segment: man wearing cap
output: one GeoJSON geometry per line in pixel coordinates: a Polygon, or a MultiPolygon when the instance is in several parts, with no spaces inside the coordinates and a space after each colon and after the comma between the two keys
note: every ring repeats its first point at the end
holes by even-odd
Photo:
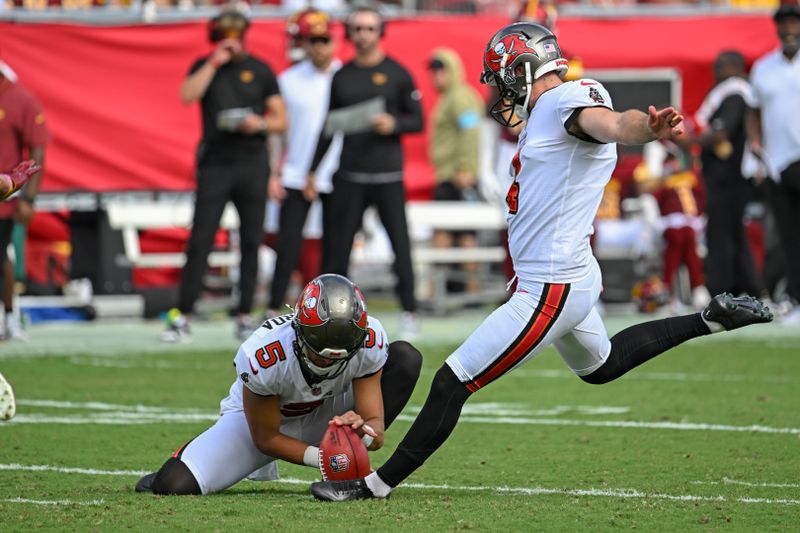
{"type": "Polygon", "coordinates": [[[782,47],[765,55],[754,64],[751,74],[754,102],[754,109],[750,115],[748,132],[753,152],[765,156],[773,181],[771,195],[771,202],[785,254],[786,273],[788,280],[787,292],[795,308],[784,317],[784,323],[800,325],[800,246],[796,233],[800,223],[800,120],[800,53],[800,0],[784,1],[774,15],[778,37],[782,47]]]}
{"type": "MultiPolygon", "coordinates": [[[[306,180],[316,144],[308,141],[319,137],[326,115],[331,83],[334,74],[341,66],[341,62],[333,56],[335,45],[331,34],[328,14],[309,8],[294,18],[292,32],[295,42],[302,50],[304,59],[290,67],[277,78],[286,102],[289,125],[286,135],[282,165],[270,178],[269,199],[280,203],[279,229],[275,246],[277,256],[270,292],[268,311],[270,315],[281,314],[292,271],[298,266],[307,218],[312,208],[311,223],[316,220],[313,204],[318,198],[322,213],[322,226],[314,229],[318,232],[322,229],[322,256],[331,253],[329,244],[332,226],[328,201],[332,189],[331,178],[337,167],[341,148],[341,139],[337,136],[323,158],[311,182],[306,180]]],[[[315,274],[319,274],[320,265],[316,265],[315,274]]]]}
{"type": "MultiPolygon", "coordinates": [[[[433,84],[440,97],[433,112],[431,137],[429,143],[429,154],[434,167],[437,184],[434,193],[434,201],[461,201],[472,202],[481,200],[478,192],[479,142],[480,125],[484,110],[484,104],[477,91],[466,82],[462,60],[455,51],[448,48],[439,48],[433,51],[429,64],[433,84]]],[[[474,232],[459,232],[435,231],[432,244],[438,248],[449,248],[454,246],[472,248],[477,246],[474,232]]],[[[477,275],[478,263],[469,263],[463,265],[466,292],[474,293],[479,290],[477,275]]]]}
{"type": "MultiPolygon", "coordinates": [[[[346,276],[355,235],[362,225],[363,214],[369,206],[374,205],[391,242],[395,257],[394,269],[397,279],[396,291],[403,310],[398,337],[408,340],[418,334],[413,269],[405,209],[405,191],[403,183],[403,149],[400,141],[403,134],[421,131],[422,125],[420,95],[409,72],[385,52],[381,44],[386,28],[382,15],[374,8],[362,6],[354,9],[345,22],[346,34],[355,47],[355,57],[336,73],[331,83],[329,113],[362,109],[355,115],[363,119],[363,113],[369,114],[369,121],[358,120],[358,131],[351,131],[344,135],[339,169],[334,176],[331,206],[337,225],[337,234],[331,242],[334,252],[323,258],[323,270],[346,276]]],[[[312,174],[316,173],[333,138],[323,130],[316,148],[310,170],[312,174]]]]}
{"type": "Polygon", "coordinates": [[[268,65],[246,51],[244,38],[250,21],[238,11],[225,11],[209,22],[209,38],[215,48],[211,54],[196,60],[181,88],[181,96],[186,105],[198,101],[201,105],[203,133],[197,152],[197,179],[194,218],[181,279],[178,308],[168,312],[168,329],[160,336],[163,342],[179,342],[189,340],[189,329],[186,316],[191,313],[202,288],[202,280],[221,216],[227,202],[232,201],[239,215],[241,260],[238,306],[232,311],[236,321],[236,336],[241,339],[247,338],[255,327],[249,315],[252,307],[258,264],[258,248],[262,240],[269,167],[266,145],[266,134],[285,131],[286,127],[285,107],[275,75],[268,65]]]}

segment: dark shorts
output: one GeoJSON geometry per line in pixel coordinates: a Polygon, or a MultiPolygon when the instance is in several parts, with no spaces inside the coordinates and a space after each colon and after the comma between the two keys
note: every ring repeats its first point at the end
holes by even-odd
{"type": "MultiPolygon", "coordinates": [[[[433,199],[436,201],[470,201],[464,196],[463,191],[454,186],[451,181],[444,181],[437,184],[434,190],[433,199]]],[[[470,235],[475,236],[476,231],[452,231],[453,238],[457,240],[466,235],[470,235]]]]}

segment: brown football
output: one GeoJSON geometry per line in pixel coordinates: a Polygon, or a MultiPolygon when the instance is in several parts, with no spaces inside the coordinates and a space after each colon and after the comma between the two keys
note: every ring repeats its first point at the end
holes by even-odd
{"type": "Polygon", "coordinates": [[[364,477],[370,473],[371,469],[367,450],[358,434],[349,426],[341,426],[331,423],[323,436],[319,446],[319,466],[323,479],[332,481],[354,479],[364,477]]]}

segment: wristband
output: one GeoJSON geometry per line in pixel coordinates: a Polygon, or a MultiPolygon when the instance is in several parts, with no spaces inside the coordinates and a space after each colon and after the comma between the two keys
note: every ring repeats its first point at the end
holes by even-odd
{"type": "Polygon", "coordinates": [[[304,453],[303,460],[303,464],[307,466],[315,468],[319,468],[320,455],[320,451],[318,447],[314,446],[308,446],[304,453]]]}
{"type": "MultiPolygon", "coordinates": [[[[373,442],[375,438],[369,434],[365,433],[362,437],[362,441],[364,445],[364,446],[368,448],[373,442]]],[[[371,427],[365,424],[364,423],[363,428],[369,429],[370,431],[374,431],[371,427]]]]}
{"type": "Polygon", "coordinates": [[[214,69],[219,69],[221,65],[223,64],[218,62],[213,60],[214,59],[209,59],[208,62],[214,69]]]}

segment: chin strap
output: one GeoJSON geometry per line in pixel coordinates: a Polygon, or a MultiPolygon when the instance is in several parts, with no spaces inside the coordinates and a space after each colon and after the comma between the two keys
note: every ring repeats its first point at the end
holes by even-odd
{"type": "Polygon", "coordinates": [[[530,101],[532,89],[533,77],[531,72],[530,63],[525,62],[526,95],[522,105],[516,104],[514,105],[514,112],[521,121],[527,121],[530,115],[528,108],[530,101]]]}

